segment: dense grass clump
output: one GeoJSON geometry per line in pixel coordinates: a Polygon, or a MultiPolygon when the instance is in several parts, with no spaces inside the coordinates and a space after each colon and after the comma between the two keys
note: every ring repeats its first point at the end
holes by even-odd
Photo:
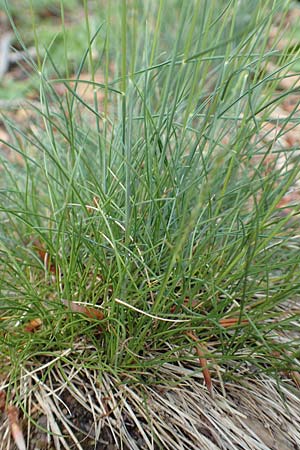
{"type": "MultiPolygon", "coordinates": [[[[84,1],[86,49],[81,61],[68,63],[69,42],[65,30],[64,5],[61,1],[62,32],[46,50],[40,47],[36,33],[36,59],[26,61],[39,79],[40,105],[33,105],[28,123],[23,127],[4,117],[9,138],[6,147],[20,156],[13,163],[2,153],[0,204],[1,235],[0,252],[1,337],[2,371],[8,390],[21,401],[29,393],[19,391],[24,378],[38,372],[45,384],[52,369],[61,375],[61,382],[69,378],[69,368],[86,373],[96,371],[99,385],[108,376],[112,385],[173,386],[204,373],[207,388],[211,391],[239,376],[268,373],[275,377],[297,370],[299,341],[294,334],[298,332],[296,303],[299,293],[299,241],[297,220],[298,207],[287,207],[285,199],[297,182],[299,169],[297,148],[283,146],[282,139],[298,121],[293,110],[288,117],[276,117],[275,109],[292,91],[277,92],[278,84],[297,58],[296,53],[283,54],[269,38],[269,29],[275,21],[281,30],[287,3],[282,1],[200,1],[183,2],[148,1],[120,2],[117,9],[110,2],[91,19],[88,2],[84,1]],[[64,65],[52,51],[58,38],[62,41],[65,57],[64,65]],[[172,365],[175,375],[164,378],[163,371],[172,365]],[[278,67],[270,72],[269,62],[278,67]]],[[[16,29],[21,46],[24,41],[16,29]]]]}

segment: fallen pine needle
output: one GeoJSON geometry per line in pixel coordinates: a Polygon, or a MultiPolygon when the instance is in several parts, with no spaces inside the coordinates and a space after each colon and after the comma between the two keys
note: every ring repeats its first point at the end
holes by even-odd
{"type": "Polygon", "coordinates": [[[225,328],[227,328],[236,325],[244,325],[249,324],[249,321],[247,319],[239,320],[239,318],[224,318],[226,319],[221,319],[219,320],[219,324],[225,328]]]}
{"type": "Polygon", "coordinates": [[[193,332],[187,330],[186,335],[192,339],[196,344],[195,346],[197,354],[199,358],[200,365],[202,369],[205,383],[208,390],[211,396],[213,397],[212,381],[211,378],[210,372],[207,366],[207,360],[204,356],[204,351],[203,351],[205,347],[199,343],[199,339],[197,337],[193,332]]]}
{"type": "Polygon", "coordinates": [[[19,423],[18,410],[15,406],[8,406],[6,411],[11,431],[11,433],[18,450],[26,450],[26,446],[23,434],[19,423]]]}
{"type": "Polygon", "coordinates": [[[6,400],[6,396],[5,392],[1,390],[0,393],[0,411],[3,413],[5,410],[6,400]]]}
{"type": "Polygon", "coordinates": [[[133,310],[151,318],[162,321],[175,323],[184,322],[188,322],[191,320],[187,319],[169,319],[153,315],[135,307],[129,304],[124,301],[117,298],[115,298],[115,300],[116,302],[125,306],[133,310]]]}

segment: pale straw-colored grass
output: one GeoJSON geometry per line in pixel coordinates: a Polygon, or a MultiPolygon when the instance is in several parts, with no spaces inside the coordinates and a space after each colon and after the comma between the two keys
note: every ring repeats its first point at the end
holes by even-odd
{"type": "MultiPolygon", "coordinates": [[[[168,363],[161,366],[153,376],[156,381],[150,385],[133,382],[128,374],[117,379],[113,374],[105,373],[100,377],[97,368],[88,369],[81,364],[81,359],[87,350],[87,344],[83,341],[77,343],[74,349],[62,352],[36,369],[23,368],[21,377],[17,383],[20,394],[18,400],[24,410],[23,428],[29,449],[43,448],[66,449],[134,449],[158,449],[249,450],[294,449],[300,447],[300,430],[298,424],[300,413],[300,393],[290,380],[282,378],[280,386],[272,376],[256,374],[249,365],[236,381],[223,382],[220,373],[213,372],[214,397],[210,396],[203,382],[203,377],[196,362],[185,365],[168,363]],[[75,364],[70,364],[72,357],[75,364]]],[[[7,421],[3,420],[0,430],[1,441],[0,450],[13,449],[7,421]]]]}

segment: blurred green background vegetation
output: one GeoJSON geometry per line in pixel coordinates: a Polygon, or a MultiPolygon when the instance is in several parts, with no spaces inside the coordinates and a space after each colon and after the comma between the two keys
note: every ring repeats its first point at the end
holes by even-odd
{"type": "MultiPolygon", "coordinates": [[[[21,41],[27,49],[40,54],[42,60],[47,53],[48,59],[52,61],[60,75],[66,76],[66,68],[73,77],[87,48],[87,32],[91,37],[97,33],[93,47],[93,57],[98,67],[102,66],[106,39],[110,40],[109,51],[112,64],[114,60],[114,48],[120,45],[120,0],[89,0],[85,1],[73,0],[27,0],[21,4],[16,0],[0,0],[0,23],[2,35],[6,32],[12,31],[15,25],[19,35],[19,41],[12,32],[11,43],[16,52],[23,50],[21,41]],[[109,13],[110,26],[117,31],[108,37],[106,25],[109,13]],[[86,28],[86,14],[88,14],[90,30],[86,28]],[[67,50],[67,69],[65,54],[65,46],[67,50]]],[[[4,76],[0,83],[0,99],[15,100],[25,98],[37,98],[39,86],[38,79],[33,68],[28,66],[22,69],[16,68],[4,76]]],[[[168,9],[168,14],[163,18],[166,22],[162,31],[166,54],[162,55],[162,59],[172,51],[177,30],[175,26],[181,9],[184,9],[187,3],[174,0],[163,2],[168,9]]],[[[129,21],[142,23],[149,32],[149,37],[156,26],[152,19],[153,15],[148,14],[149,8],[153,9],[153,4],[151,0],[133,0],[128,2],[130,9],[129,21]]],[[[259,0],[242,0],[235,23],[238,32],[243,31],[249,23],[251,12],[256,6],[259,0]]],[[[231,3],[226,0],[212,0],[216,5],[215,12],[216,18],[231,3]]],[[[300,21],[297,31],[293,26],[293,34],[290,38],[294,40],[291,50],[295,51],[295,39],[300,41],[300,21]]],[[[144,62],[136,60],[130,62],[132,69],[140,69],[144,62]]],[[[137,28],[129,26],[128,39],[133,46],[136,38],[129,31],[137,28]]],[[[205,8],[206,0],[202,2],[203,20],[207,19],[205,11],[213,8],[205,8]]],[[[139,51],[142,55],[143,44],[140,38],[139,43],[140,47],[139,51]]],[[[160,4],[157,0],[155,7],[159,9],[160,4]]],[[[88,70],[88,61],[83,69],[88,70]]],[[[49,62],[49,71],[54,70],[49,62]]],[[[286,39],[290,39],[286,29],[286,39]]],[[[294,70],[299,70],[300,66],[295,66],[294,70]]],[[[224,28],[224,41],[226,38],[226,32],[224,28]]],[[[212,43],[214,33],[212,28],[212,43]]]]}

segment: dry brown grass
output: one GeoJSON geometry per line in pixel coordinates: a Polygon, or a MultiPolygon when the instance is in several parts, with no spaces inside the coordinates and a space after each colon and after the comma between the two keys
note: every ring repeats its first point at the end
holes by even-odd
{"type": "MultiPolygon", "coordinates": [[[[300,398],[298,389],[287,378],[278,386],[274,379],[266,375],[250,374],[251,368],[245,366],[245,375],[240,374],[240,379],[234,382],[223,382],[224,371],[219,370],[219,377],[213,380],[214,394],[212,399],[203,382],[203,377],[196,362],[188,366],[166,364],[159,368],[155,376],[157,383],[150,385],[133,383],[128,375],[118,379],[106,372],[100,379],[98,369],[85,369],[81,363],[87,345],[81,341],[73,351],[65,350],[39,367],[29,370],[24,367],[18,385],[18,403],[23,407],[23,432],[29,449],[45,448],[58,449],[149,449],[258,450],[279,450],[300,448],[300,430],[298,424],[300,413],[300,398]],[[77,362],[72,367],[69,362],[71,356],[77,362]]],[[[3,417],[0,429],[1,442],[0,450],[14,449],[7,418],[3,417]]],[[[6,387],[2,382],[2,390],[6,387]]]]}

